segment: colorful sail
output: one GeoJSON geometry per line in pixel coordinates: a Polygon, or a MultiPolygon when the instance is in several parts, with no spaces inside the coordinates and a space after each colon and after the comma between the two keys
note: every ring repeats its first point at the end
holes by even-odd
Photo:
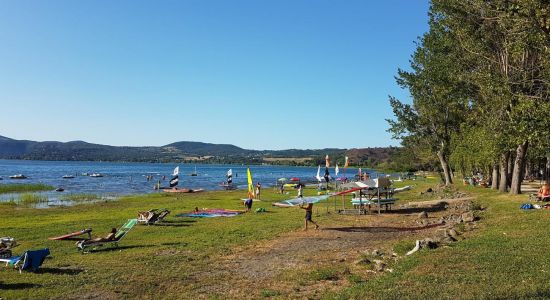
{"type": "Polygon", "coordinates": [[[316,173],[316,178],[318,181],[319,182],[323,181],[322,180],[322,178],[320,176],[320,164],[318,167],[317,175],[316,173]]]}
{"type": "Polygon", "coordinates": [[[174,170],[172,176],[173,176],[169,183],[169,186],[172,188],[177,186],[179,182],[179,166],[177,166],[174,170]]]}
{"type": "Polygon", "coordinates": [[[232,184],[232,169],[229,169],[227,173],[227,182],[229,185],[232,184]]]}
{"type": "Polygon", "coordinates": [[[255,195],[254,192],[254,187],[252,179],[252,175],[251,174],[250,168],[247,168],[247,172],[248,188],[248,197],[252,199],[253,199],[255,195]]]}
{"type": "Polygon", "coordinates": [[[348,168],[349,166],[349,160],[348,156],[345,156],[345,161],[344,168],[348,168]]]}
{"type": "Polygon", "coordinates": [[[326,168],[329,168],[330,166],[330,160],[329,155],[326,155],[325,160],[326,164],[326,168]]]}

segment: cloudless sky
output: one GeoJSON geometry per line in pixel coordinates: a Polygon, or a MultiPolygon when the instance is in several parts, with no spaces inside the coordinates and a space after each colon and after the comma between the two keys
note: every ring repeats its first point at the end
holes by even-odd
{"type": "Polygon", "coordinates": [[[415,47],[414,41],[427,30],[428,0],[397,0],[379,1],[357,0],[206,0],[148,1],[0,0],[0,135],[17,139],[70,141],[76,140],[115,145],[162,145],[183,140],[231,144],[250,149],[324,148],[329,147],[344,148],[398,145],[387,131],[386,118],[392,117],[388,94],[407,101],[409,93],[397,87],[394,77],[398,68],[405,68],[415,47]]]}

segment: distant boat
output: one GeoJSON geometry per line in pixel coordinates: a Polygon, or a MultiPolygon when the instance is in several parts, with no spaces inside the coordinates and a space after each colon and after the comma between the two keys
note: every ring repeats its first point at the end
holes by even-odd
{"type": "Polygon", "coordinates": [[[73,175],[63,175],[62,178],[67,179],[72,179],[76,177],[73,175]]]}
{"type": "Polygon", "coordinates": [[[194,170],[195,171],[191,173],[190,176],[198,176],[196,168],[196,165],[194,170]]]}
{"type": "Polygon", "coordinates": [[[99,173],[92,173],[92,174],[88,176],[93,177],[103,177],[105,176],[99,173]]]}
{"type": "Polygon", "coordinates": [[[17,175],[12,175],[8,177],[11,179],[27,179],[28,177],[22,174],[15,174],[17,175]]]}
{"type": "Polygon", "coordinates": [[[89,176],[89,173],[85,172],[80,174],[83,176],[89,176]]]}

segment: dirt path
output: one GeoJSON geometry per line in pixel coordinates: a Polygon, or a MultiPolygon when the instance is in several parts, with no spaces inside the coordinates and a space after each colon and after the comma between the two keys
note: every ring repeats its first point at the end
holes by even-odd
{"type": "MultiPolygon", "coordinates": [[[[354,262],[359,259],[362,253],[370,252],[374,249],[382,249],[391,255],[392,247],[397,241],[419,239],[432,235],[438,230],[437,226],[419,226],[416,221],[418,213],[413,212],[402,214],[389,214],[362,216],[336,216],[337,221],[318,230],[290,232],[274,240],[267,241],[239,249],[234,254],[214,259],[210,269],[194,274],[195,290],[196,294],[205,295],[219,294],[229,298],[260,298],[262,290],[273,290],[289,297],[314,297],[315,293],[330,289],[334,289],[345,283],[345,278],[337,284],[320,283],[304,287],[295,278],[322,267],[358,268],[354,262]]],[[[429,218],[434,222],[444,214],[435,212],[429,218]]]]}

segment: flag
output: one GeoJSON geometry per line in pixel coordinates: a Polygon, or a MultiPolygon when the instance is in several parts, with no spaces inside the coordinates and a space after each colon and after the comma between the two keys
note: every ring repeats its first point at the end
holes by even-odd
{"type": "Polygon", "coordinates": [[[339,170],[338,164],[336,164],[335,171],[335,175],[338,176],[339,170]]]}
{"type": "Polygon", "coordinates": [[[318,167],[317,175],[316,173],[316,178],[318,181],[319,182],[323,181],[322,180],[320,176],[320,164],[318,167]]]}
{"type": "Polygon", "coordinates": [[[325,159],[326,161],[326,168],[329,168],[330,166],[330,160],[329,155],[326,155],[325,159]]]}
{"type": "Polygon", "coordinates": [[[344,168],[347,168],[349,165],[349,161],[347,156],[345,156],[345,163],[344,168]]]}
{"type": "Polygon", "coordinates": [[[251,200],[252,199],[255,197],[255,193],[250,168],[247,168],[247,172],[248,190],[248,196],[251,200]]]}

